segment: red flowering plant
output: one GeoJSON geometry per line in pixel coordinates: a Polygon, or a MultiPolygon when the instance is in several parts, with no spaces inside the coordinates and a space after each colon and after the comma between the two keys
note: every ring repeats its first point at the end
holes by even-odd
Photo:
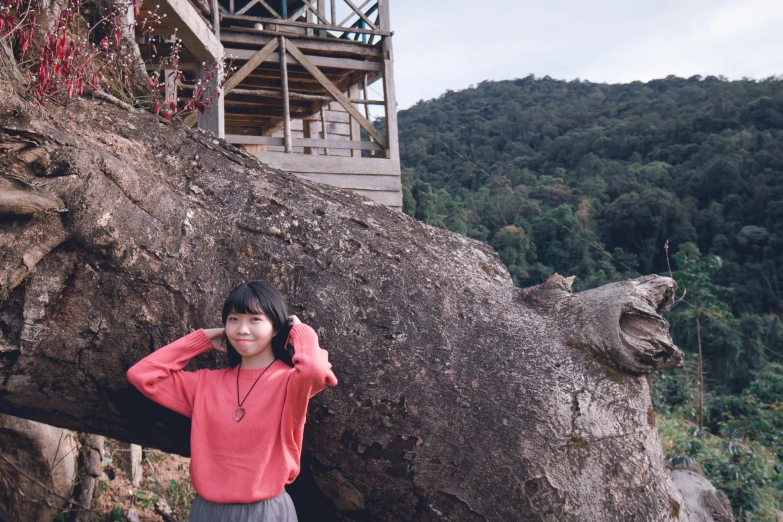
{"type": "Polygon", "coordinates": [[[156,43],[164,40],[155,34],[155,27],[160,25],[163,17],[157,14],[157,9],[140,16],[141,0],[112,1],[100,0],[69,0],[50,23],[41,23],[43,2],[39,0],[0,0],[0,36],[11,41],[13,49],[19,63],[25,65],[35,103],[39,104],[46,100],[65,100],[84,93],[85,89],[96,91],[106,91],[139,107],[150,109],[170,120],[174,116],[198,110],[203,113],[219,94],[217,90],[206,88],[216,82],[222,87],[226,80],[224,72],[231,66],[222,60],[199,76],[204,79],[192,85],[192,96],[181,100],[171,94],[177,89],[169,89],[167,97],[165,87],[166,83],[181,89],[186,86],[180,63],[181,41],[175,35],[171,39],[171,53],[160,62],[166,65],[169,77],[160,82],[161,70],[147,74],[148,65],[158,54],[156,43]],[[142,37],[147,46],[147,64],[143,63],[134,39],[137,35],[142,37]],[[90,15],[98,11],[95,1],[107,3],[101,7],[108,7],[100,17],[90,15]]]}

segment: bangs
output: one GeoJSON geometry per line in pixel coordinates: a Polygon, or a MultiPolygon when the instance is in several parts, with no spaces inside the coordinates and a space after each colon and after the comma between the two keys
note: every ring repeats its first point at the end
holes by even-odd
{"type": "Polygon", "coordinates": [[[242,287],[232,292],[224,304],[223,315],[224,322],[229,314],[233,313],[242,314],[266,314],[265,309],[255,293],[249,287],[242,287]]]}

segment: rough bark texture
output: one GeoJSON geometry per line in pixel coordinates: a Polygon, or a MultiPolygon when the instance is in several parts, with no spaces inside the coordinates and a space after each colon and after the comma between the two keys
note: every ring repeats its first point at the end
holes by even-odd
{"type": "MultiPolygon", "coordinates": [[[[572,295],[569,280],[558,276],[538,287],[517,289],[492,248],[446,231],[435,229],[354,194],[304,181],[267,167],[223,142],[148,115],[129,114],[99,102],[79,101],[57,115],[57,123],[0,112],[0,147],[16,149],[2,160],[35,189],[56,197],[68,212],[3,217],[0,223],[2,273],[23,271],[25,278],[2,276],[0,293],[7,296],[0,310],[0,410],[40,421],[187,454],[189,421],[148,401],[125,381],[125,370],[145,355],[195,328],[219,326],[220,308],[229,290],[244,280],[265,279],[277,284],[287,296],[291,311],[316,328],[341,383],[310,402],[301,475],[291,489],[302,520],[401,521],[687,521],[687,510],[665,467],[645,374],[682,362],[660,314],[672,305],[673,280],[653,275],[572,295]],[[45,161],[25,162],[33,150],[44,152],[45,161]]],[[[215,351],[198,356],[191,368],[225,364],[215,351]]]]}
{"type": "Polygon", "coordinates": [[[0,478],[5,479],[0,482],[0,521],[50,522],[53,515],[69,507],[66,500],[70,499],[77,473],[78,446],[75,433],[68,430],[0,413],[0,478]],[[18,493],[18,510],[12,497],[15,488],[18,493]]]}
{"type": "Polygon", "coordinates": [[[90,522],[94,518],[91,512],[96,486],[102,471],[101,464],[103,455],[105,438],[99,435],[89,434],[83,434],[81,442],[81,450],[79,456],[79,479],[74,496],[81,510],[75,510],[71,512],[71,522],[90,522]]]}

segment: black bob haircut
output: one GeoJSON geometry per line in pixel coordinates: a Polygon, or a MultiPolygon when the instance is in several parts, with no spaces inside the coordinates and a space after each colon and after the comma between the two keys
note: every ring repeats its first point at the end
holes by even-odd
{"type": "MultiPolygon", "coordinates": [[[[277,333],[270,342],[274,356],[293,368],[292,358],[293,354],[284,348],[291,328],[288,322],[288,314],[285,299],[278,289],[268,283],[261,281],[250,281],[239,285],[231,291],[224,304],[222,314],[222,322],[225,327],[229,313],[250,314],[264,314],[268,317],[277,333]]],[[[230,367],[235,367],[241,363],[242,358],[224,334],[224,338],[230,367]]]]}

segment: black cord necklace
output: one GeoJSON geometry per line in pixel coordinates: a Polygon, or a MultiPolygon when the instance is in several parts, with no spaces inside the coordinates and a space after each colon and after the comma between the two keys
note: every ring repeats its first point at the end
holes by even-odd
{"type": "Polygon", "coordinates": [[[240,402],[239,399],[239,376],[241,368],[241,361],[238,366],[237,377],[237,396],[238,406],[232,415],[233,419],[238,422],[241,421],[245,414],[245,410],[241,407],[249,395],[255,385],[277,359],[276,357],[271,364],[269,364],[259,376],[256,380],[253,385],[247,393],[244,399],[240,402]]]}

